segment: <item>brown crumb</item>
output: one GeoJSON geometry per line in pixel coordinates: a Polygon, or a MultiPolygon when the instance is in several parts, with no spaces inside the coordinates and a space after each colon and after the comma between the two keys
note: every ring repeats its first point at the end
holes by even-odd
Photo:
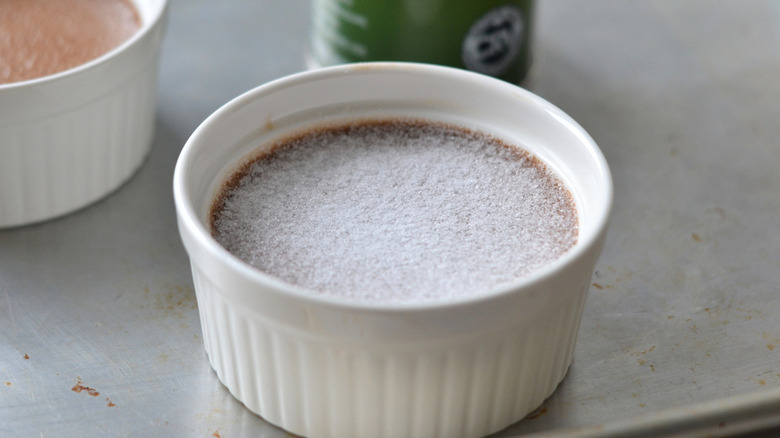
{"type": "Polygon", "coordinates": [[[7,381],[5,383],[6,386],[11,386],[12,384],[11,382],[7,381]]]}
{"type": "Polygon", "coordinates": [[[106,398],[107,406],[110,407],[115,407],[116,405],[116,404],[112,402],[109,398],[106,398]]]}
{"type": "Polygon", "coordinates": [[[528,415],[526,418],[527,419],[531,420],[536,419],[547,413],[547,409],[548,408],[544,407],[528,415]]]}
{"type": "Polygon", "coordinates": [[[72,387],[72,391],[79,393],[83,392],[87,392],[90,396],[96,397],[100,395],[100,393],[93,388],[89,387],[83,385],[83,383],[80,378],[81,377],[77,377],[77,384],[72,387]]]}
{"type": "Polygon", "coordinates": [[[25,360],[29,360],[30,358],[28,354],[26,354],[23,356],[25,360]]]}

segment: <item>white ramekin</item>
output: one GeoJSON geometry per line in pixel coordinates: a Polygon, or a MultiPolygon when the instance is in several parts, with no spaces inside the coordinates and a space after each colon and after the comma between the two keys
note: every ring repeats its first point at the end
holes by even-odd
{"type": "Polygon", "coordinates": [[[0,85],[0,227],[18,226],[50,219],[76,210],[102,198],[128,180],[142,164],[150,149],[155,125],[155,104],[159,50],[167,8],[167,0],[134,0],[143,22],[141,29],[123,44],[100,57],[74,68],[59,73],[30,80],[0,85]]]}
{"type": "Polygon", "coordinates": [[[190,258],[207,355],[218,376],[234,396],[266,420],[296,434],[325,437],[479,436],[498,431],[523,418],[549,396],[567,373],[593,269],[603,245],[612,196],[612,185],[607,163],[595,143],[577,123],[545,100],[503,81],[452,68],[404,63],[378,63],[340,66],[301,73],[265,84],[231,101],[208,118],[190,137],[177,162],[173,186],[181,238],[190,258]],[[467,298],[408,305],[363,304],[311,294],[259,272],[227,252],[208,234],[207,213],[219,186],[244,157],[266,141],[316,123],[371,116],[424,117],[488,131],[529,149],[555,170],[572,190],[580,217],[579,241],[574,248],[553,264],[507,288],[467,298]]]}

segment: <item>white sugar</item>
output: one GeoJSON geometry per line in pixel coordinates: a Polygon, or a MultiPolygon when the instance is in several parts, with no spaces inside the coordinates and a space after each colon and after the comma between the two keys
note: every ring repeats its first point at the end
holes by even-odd
{"type": "Polygon", "coordinates": [[[418,302],[485,292],[515,281],[557,258],[577,241],[577,215],[570,193],[542,162],[521,150],[484,135],[444,125],[410,121],[376,122],[311,131],[274,147],[274,151],[241,170],[216,201],[212,216],[212,233],[231,252],[263,272],[318,293],[384,303],[418,302]]]}

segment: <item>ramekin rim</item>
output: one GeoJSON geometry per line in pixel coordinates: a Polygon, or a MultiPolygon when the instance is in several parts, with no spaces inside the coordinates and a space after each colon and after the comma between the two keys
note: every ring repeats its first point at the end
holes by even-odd
{"type": "Polygon", "coordinates": [[[173,184],[174,200],[179,221],[202,247],[233,268],[244,278],[267,286],[277,294],[290,299],[347,309],[366,311],[401,312],[444,310],[495,300],[509,294],[519,293],[518,289],[527,288],[555,276],[563,268],[572,264],[599,242],[606,230],[613,203],[614,189],[612,178],[606,158],[594,140],[580,124],[552,103],[534,93],[513,84],[481,74],[445,66],[411,62],[384,61],[339,65],[303,71],[272,80],[246,91],[227,102],[211,114],[195,129],[182,148],[174,170],[173,184]],[[301,82],[310,81],[314,75],[322,78],[378,71],[389,73],[416,69],[428,74],[445,74],[480,80],[487,86],[505,87],[534,101],[578,136],[587,147],[597,164],[598,172],[604,183],[604,204],[594,222],[593,232],[585,236],[584,241],[581,235],[574,247],[555,260],[514,282],[483,292],[461,296],[408,302],[388,302],[360,300],[323,294],[288,283],[253,267],[228,251],[213,238],[207,228],[200,221],[189,196],[184,165],[191,160],[192,145],[203,132],[207,130],[226,113],[233,112],[255,100],[257,96],[295,86],[301,82]]]}

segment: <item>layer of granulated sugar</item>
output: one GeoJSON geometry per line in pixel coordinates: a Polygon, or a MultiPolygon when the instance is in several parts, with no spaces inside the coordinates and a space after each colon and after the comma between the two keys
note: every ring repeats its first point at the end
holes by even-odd
{"type": "Polygon", "coordinates": [[[366,122],[345,127],[312,131],[281,145],[243,171],[247,173],[224,190],[212,213],[212,233],[229,251],[260,270],[288,282],[321,293],[383,303],[410,303],[482,293],[512,282],[559,257],[575,243],[578,231],[576,212],[570,192],[536,157],[484,135],[444,125],[406,121],[366,122]]]}

